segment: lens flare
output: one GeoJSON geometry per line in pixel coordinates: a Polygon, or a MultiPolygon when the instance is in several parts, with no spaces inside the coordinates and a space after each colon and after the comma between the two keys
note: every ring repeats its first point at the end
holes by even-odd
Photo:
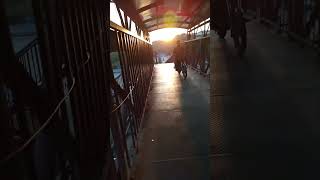
{"type": "Polygon", "coordinates": [[[186,29],[176,28],[164,28],[160,29],[150,32],[150,38],[151,42],[158,41],[166,41],[166,42],[170,41],[175,38],[175,36],[185,33],[187,33],[187,31],[186,29]]]}
{"type": "Polygon", "coordinates": [[[178,20],[177,16],[176,15],[173,11],[169,11],[165,13],[164,16],[164,21],[165,27],[175,27],[178,20]]]}

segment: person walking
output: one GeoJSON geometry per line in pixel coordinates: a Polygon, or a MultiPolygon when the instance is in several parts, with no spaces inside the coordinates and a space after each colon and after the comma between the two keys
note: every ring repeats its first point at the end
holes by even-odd
{"type": "Polygon", "coordinates": [[[184,58],[184,54],[183,49],[181,45],[180,40],[177,40],[177,45],[174,49],[173,51],[174,59],[175,68],[178,72],[180,75],[181,70],[181,66],[184,58]]]}

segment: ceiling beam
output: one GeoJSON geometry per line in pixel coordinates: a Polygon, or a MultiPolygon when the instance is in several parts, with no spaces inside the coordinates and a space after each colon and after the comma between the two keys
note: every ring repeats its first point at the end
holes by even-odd
{"type": "Polygon", "coordinates": [[[154,8],[163,4],[165,2],[163,0],[159,0],[155,2],[143,7],[138,9],[137,12],[139,13],[143,12],[152,8],[154,8]]]}
{"type": "Polygon", "coordinates": [[[150,29],[154,27],[166,24],[168,25],[168,27],[176,27],[178,23],[180,25],[186,24],[187,25],[189,24],[184,22],[185,21],[178,21],[176,22],[167,24],[168,23],[164,22],[158,23],[147,27],[145,28],[150,29]]]}
{"type": "Polygon", "coordinates": [[[186,21],[190,19],[190,18],[194,18],[195,17],[195,13],[196,15],[197,13],[200,9],[202,5],[203,7],[203,3],[201,1],[198,6],[192,11],[192,15],[187,17],[185,20],[186,21]]]}
{"type": "MultiPolygon", "coordinates": [[[[158,29],[165,28],[167,27],[165,26],[162,24],[163,25],[153,27],[147,30],[150,32],[158,29]]],[[[170,25],[169,27],[173,28],[172,27],[178,28],[182,28],[187,29],[187,25],[185,24],[179,24],[181,25],[173,26],[171,27],[170,25]]]]}
{"type": "Polygon", "coordinates": [[[113,0],[117,6],[125,12],[130,18],[144,30],[145,30],[145,26],[143,22],[142,23],[142,18],[140,16],[137,12],[135,8],[135,6],[132,1],[126,0],[113,0]]]}
{"type": "MultiPolygon", "coordinates": [[[[204,0],[199,4],[198,8],[196,8],[193,12],[192,18],[188,28],[189,29],[196,25],[203,20],[204,20],[210,17],[210,14],[208,15],[201,15],[201,12],[203,12],[203,8],[200,7],[206,7],[206,6],[210,7],[210,1],[204,0]]],[[[210,12],[210,8],[208,12],[210,13],[210,12]]],[[[187,18],[186,20],[188,20],[187,18]]]]}
{"type": "MultiPolygon", "coordinates": [[[[142,22],[145,23],[155,20],[160,19],[161,19],[169,17],[172,17],[172,15],[160,15],[162,16],[158,16],[147,19],[142,22]]],[[[187,15],[183,16],[178,16],[180,15],[174,17],[187,17],[187,15]]]]}

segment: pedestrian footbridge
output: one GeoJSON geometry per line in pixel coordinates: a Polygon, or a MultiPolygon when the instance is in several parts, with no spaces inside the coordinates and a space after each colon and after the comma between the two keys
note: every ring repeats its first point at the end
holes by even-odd
{"type": "MultiPolygon", "coordinates": [[[[247,23],[247,51],[240,58],[228,33],[224,40],[214,33],[213,26],[225,21],[223,16],[217,24],[210,15],[213,4],[208,0],[55,0],[35,0],[20,4],[16,1],[0,1],[0,179],[21,180],[220,180],[233,180],[320,179],[318,169],[320,160],[319,147],[320,132],[319,93],[320,88],[319,57],[314,51],[319,48],[319,30],[315,0],[276,1],[264,0],[220,0],[210,1],[222,5],[232,3],[246,10],[246,14],[251,21],[247,23]],[[186,52],[189,76],[185,79],[175,71],[172,63],[156,64],[149,32],[168,27],[186,28],[187,37],[183,42],[186,52]],[[117,22],[110,21],[115,17],[119,18],[117,22]],[[111,5],[115,10],[110,15],[111,5]]],[[[211,14],[223,14],[231,9],[226,9],[211,14]]]]}
{"type": "Polygon", "coordinates": [[[21,5],[8,3],[1,0],[0,16],[1,44],[3,54],[0,66],[1,72],[0,84],[1,102],[1,141],[1,171],[7,179],[35,179],[39,180],[60,179],[106,179],[113,180],[170,178],[162,172],[167,170],[174,177],[187,177],[183,164],[188,164],[196,179],[203,179],[208,176],[208,168],[203,173],[201,167],[207,168],[208,145],[207,126],[209,103],[209,34],[210,0],[195,1],[185,0],[180,1],[162,0],[114,0],[110,1],[98,0],[63,1],[59,0],[47,1],[34,0],[28,4],[28,19],[33,19],[25,24],[36,29],[33,40],[21,49],[19,39],[12,40],[12,24],[17,23],[11,15],[12,6],[21,5]],[[155,65],[149,32],[166,27],[175,27],[187,29],[187,38],[184,43],[187,50],[187,59],[189,75],[186,81],[176,73],[172,64],[155,65]],[[115,7],[119,22],[110,22],[110,6],[115,7]]]}

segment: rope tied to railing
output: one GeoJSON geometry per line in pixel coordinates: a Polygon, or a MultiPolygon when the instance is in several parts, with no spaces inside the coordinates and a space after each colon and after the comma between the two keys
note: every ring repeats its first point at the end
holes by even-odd
{"type": "MultiPolygon", "coordinates": [[[[120,104],[116,106],[111,112],[112,113],[116,112],[120,107],[121,109],[121,107],[129,98],[132,94],[133,90],[134,92],[135,86],[131,86],[129,87],[133,87],[128,89],[130,89],[129,92],[125,98],[120,102],[122,103],[118,103],[120,104]]],[[[135,85],[139,82],[139,80],[140,74],[139,76],[134,84],[135,85]]]]}
{"type": "MultiPolygon", "coordinates": [[[[46,128],[51,121],[54,116],[60,108],[63,103],[69,96],[75,86],[75,80],[74,75],[72,79],[72,84],[70,88],[63,98],[60,100],[56,106],[53,111],[48,118],[34,134],[24,143],[16,150],[8,154],[5,158],[0,161],[0,163],[5,163],[5,162],[10,160],[11,159],[17,154],[25,149],[40,133],[44,129],[46,128]]],[[[85,62],[79,67],[78,66],[78,71],[82,70],[86,64],[90,61],[91,57],[89,52],[86,52],[87,58],[85,62]]],[[[63,67],[64,69],[64,66],[63,67]]]]}
{"type": "Polygon", "coordinates": [[[26,142],[16,150],[12,152],[8,155],[2,161],[1,159],[1,163],[3,163],[9,160],[15,156],[17,154],[25,149],[40,133],[43,129],[47,127],[47,126],[51,121],[52,119],[59,109],[64,101],[68,98],[73,89],[75,85],[75,78],[73,78],[73,82],[69,90],[66,94],[59,102],[53,111],[48,118],[41,126],[26,142]]]}
{"type": "Polygon", "coordinates": [[[127,95],[118,106],[115,107],[112,111],[112,113],[116,112],[120,107],[121,109],[121,107],[129,98],[135,88],[131,88],[133,89],[130,89],[129,93],[127,95]]]}

